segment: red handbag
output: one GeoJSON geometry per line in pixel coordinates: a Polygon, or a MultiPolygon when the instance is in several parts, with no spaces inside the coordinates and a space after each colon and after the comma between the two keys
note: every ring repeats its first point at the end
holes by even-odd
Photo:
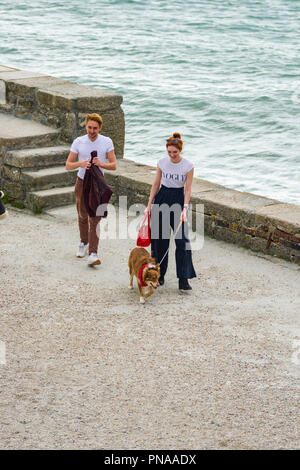
{"type": "Polygon", "coordinates": [[[145,217],[140,228],[138,232],[137,245],[137,246],[142,247],[146,247],[150,245],[151,244],[151,240],[150,221],[150,217],[149,212],[148,212],[145,217]],[[147,218],[147,223],[146,221],[147,218]]]}

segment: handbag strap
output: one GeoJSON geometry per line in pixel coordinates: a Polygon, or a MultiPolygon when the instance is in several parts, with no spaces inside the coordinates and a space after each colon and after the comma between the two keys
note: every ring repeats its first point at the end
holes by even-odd
{"type": "Polygon", "coordinates": [[[140,228],[143,226],[147,217],[148,214],[148,225],[149,223],[149,214],[150,213],[146,214],[141,224],[140,228]]]}

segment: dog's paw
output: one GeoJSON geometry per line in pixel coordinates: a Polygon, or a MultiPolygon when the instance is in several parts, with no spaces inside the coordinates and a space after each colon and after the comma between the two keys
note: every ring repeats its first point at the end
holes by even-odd
{"type": "Polygon", "coordinates": [[[129,284],[128,289],[132,290],[134,288],[132,287],[134,286],[130,285],[129,284]]]}
{"type": "Polygon", "coordinates": [[[143,304],[145,303],[145,299],[142,297],[140,297],[140,303],[143,304]]]}

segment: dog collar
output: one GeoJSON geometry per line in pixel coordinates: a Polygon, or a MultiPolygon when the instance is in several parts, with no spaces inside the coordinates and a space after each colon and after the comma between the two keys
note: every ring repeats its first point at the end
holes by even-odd
{"type": "Polygon", "coordinates": [[[141,287],[146,287],[147,285],[148,284],[144,283],[142,276],[144,268],[147,266],[148,266],[148,264],[144,264],[141,268],[139,272],[139,279],[141,287]]]}

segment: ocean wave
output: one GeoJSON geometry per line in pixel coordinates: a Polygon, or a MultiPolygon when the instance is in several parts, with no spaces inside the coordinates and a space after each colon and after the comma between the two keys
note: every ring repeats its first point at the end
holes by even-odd
{"type": "Polygon", "coordinates": [[[300,204],[299,190],[300,80],[299,34],[300,4],[291,0],[241,1],[176,0],[172,2],[161,0],[91,0],[87,5],[78,0],[48,0],[47,5],[39,0],[12,0],[0,5],[0,62],[4,65],[47,73],[81,83],[122,93],[124,100],[123,106],[126,116],[126,156],[153,165],[165,152],[164,139],[175,130],[182,132],[185,141],[184,154],[195,163],[195,175],[233,188],[246,190],[300,204]]]}

